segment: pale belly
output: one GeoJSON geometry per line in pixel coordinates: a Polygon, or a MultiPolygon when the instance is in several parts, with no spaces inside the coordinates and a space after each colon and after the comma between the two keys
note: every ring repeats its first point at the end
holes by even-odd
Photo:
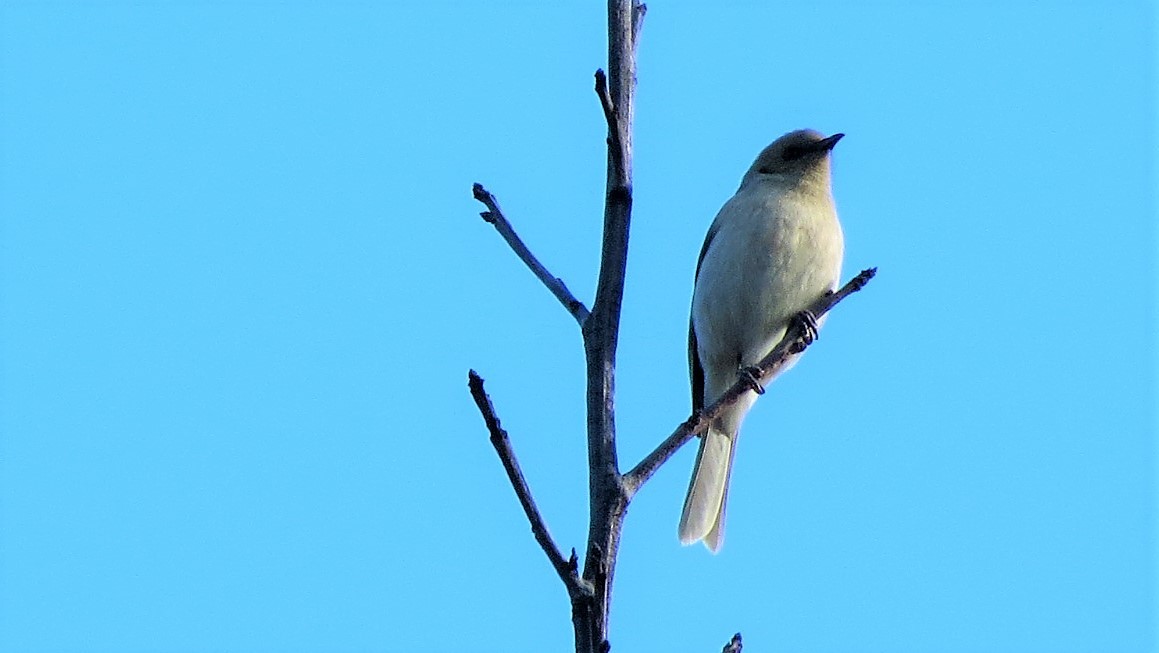
{"type": "Polygon", "coordinates": [[[834,289],[839,280],[843,250],[843,236],[834,210],[804,212],[791,203],[756,204],[735,197],[722,211],[733,211],[731,219],[722,221],[702,261],[693,297],[692,320],[697,338],[700,357],[706,373],[706,400],[714,397],[732,384],[738,368],[755,364],[782,338],[790,318],[826,292],[834,289]]]}

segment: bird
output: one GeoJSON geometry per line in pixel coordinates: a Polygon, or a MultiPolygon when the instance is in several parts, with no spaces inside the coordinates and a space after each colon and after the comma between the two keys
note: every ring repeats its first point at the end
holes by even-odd
{"type": "MultiPolygon", "coordinates": [[[[741,377],[747,376],[751,387],[709,424],[702,436],[678,528],[679,541],[686,546],[701,540],[711,552],[718,553],[724,541],[728,489],[740,425],[756,400],[776,374],[757,379],[752,368],[780,341],[793,319],[812,320],[817,328],[824,321],[803,313],[815,300],[838,287],[844,251],[844,240],[831,190],[831,150],[845,135],[839,132],[827,137],[811,128],[788,132],[763,149],[745,174],[735,195],[723,205],[711,225],[701,248],[695,274],[689,329],[689,362],[694,413],[713,403],[741,377]]],[[[777,374],[793,366],[801,354],[793,355],[777,374]]]]}

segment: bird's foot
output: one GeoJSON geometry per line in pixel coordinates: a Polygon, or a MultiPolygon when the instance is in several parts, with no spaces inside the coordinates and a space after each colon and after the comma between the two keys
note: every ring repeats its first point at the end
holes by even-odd
{"type": "Polygon", "coordinates": [[[802,339],[806,347],[819,338],[818,325],[816,316],[810,310],[804,310],[794,315],[791,319],[791,324],[801,327],[802,333],[802,339]]]}
{"type": "Polygon", "coordinates": [[[740,380],[744,382],[751,389],[758,395],[763,395],[766,391],[759,381],[760,369],[755,366],[740,367],[739,374],[740,380]]]}

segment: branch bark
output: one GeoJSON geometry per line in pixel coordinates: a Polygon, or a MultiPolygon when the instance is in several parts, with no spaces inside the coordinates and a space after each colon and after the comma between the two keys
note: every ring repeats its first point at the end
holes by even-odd
{"type": "MultiPolygon", "coordinates": [[[[752,387],[749,382],[738,377],[738,381],[715,402],[692,416],[682,424],[664,441],[623,477],[624,490],[630,499],[661,465],[694,436],[702,433],[712,421],[723,409],[737,401],[741,395],[752,387]]],[[[809,346],[803,325],[793,320],[782,339],[756,366],[759,371],[756,376],[763,378],[780,369],[791,355],[803,352],[809,346]]],[[[823,296],[807,308],[816,318],[824,315],[848,296],[861,290],[876,275],[876,268],[869,268],[861,272],[837,291],[823,296]]]]}
{"type": "MultiPolygon", "coordinates": [[[[640,488],[667,460],[696,435],[703,433],[708,426],[724,409],[733,404],[753,386],[748,381],[737,376],[737,381],[713,404],[692,415],[634,467],[624,475],[624,490],[630,500],[640,488]]],[[[757,365],[757,377],[763,378],[782,368],[789,356],[802,353],[809,345],[803,325],[794,320],[786,330],[780,341],[757,365]]],[[[808,309],[817,318],[829,312],[845,298],[862,289],[877,273],[877,268],[869,268],[852,278],[836,292],[832,292],[816,300],[808,309]]]]}
{"type": "Polygon", "coordinates": [[[573,613],[580,612],[588,628],[576,631],[576,649],[584,653],[602,653],[610,648],[607,637],[612,586],[622,526],[628,503],[618,465],[614,405],[615,363],[626,269],[632,202],[632,129],[634,113],[635,49],[645,10],[637,0],[608,0],[608,66],[606,74],[596,71],[596,89],[608,126],[607,170],[602,250],[596,293],[590,317],[582,325],[587,379],[587,428],[589,475],[589,532],[582,577],[592,585],[596,596],[589,602],[573,603],[573,613]]]}
{"type": "Polygon", "coordinates": [[[552,293],[577,322],[582,326],[589,314],[587,307],[571,293],[562,279],[551,274],[530,251],[517,234],[499,207],[496,198],[479,183],[474,183],[473,188],[473,197],[487,207],[487,210],[479,214],[486,222],[491,223],[516,254],[552,293]]]}
{"type": "Polygon", "coordinates": [[[533,534],[572,597],[591,597],[592,587],[578,577],[578,562],[574,548],[569,559],[565,560],[555,543],[535,503],[528,485],[520,467],[506,431],[502,428],[491,401],[484,388],[484,381],[473,369],[468,374],[470,392],[485,422],[490,435],[490,439],[507,473],[508,477],[530,523],[533,534]]]}

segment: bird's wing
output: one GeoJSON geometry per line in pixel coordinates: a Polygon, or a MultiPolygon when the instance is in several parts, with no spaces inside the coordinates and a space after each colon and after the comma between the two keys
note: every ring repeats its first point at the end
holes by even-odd
{"type": "MultiPolygon", "coordinates": [[[[704,372],[698,354],[698,345],[695,331],[690,313],[688,341],[689,345],[689,359],[692,400],[692,407],[694,412],[703,408],[704,381],[704,372]]],[[[718,224],[714,221],[707,232],[706,237],[699,254],[694,279],[694,294],[696,281],[698,281],[699,273],[702,263],[712,241],[718,230],[718,224]]]]}

